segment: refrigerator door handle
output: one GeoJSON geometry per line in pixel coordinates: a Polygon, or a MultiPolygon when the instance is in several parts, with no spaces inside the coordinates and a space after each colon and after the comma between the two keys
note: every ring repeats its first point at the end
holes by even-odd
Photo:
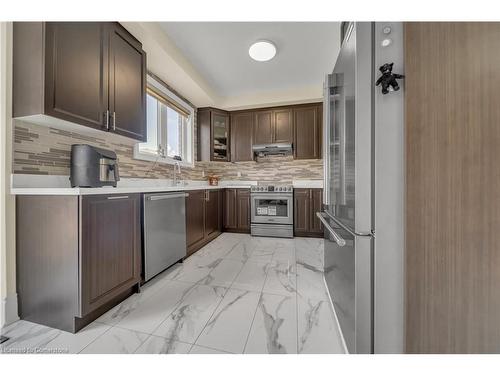
{"type": "Polygon", "coordinates": [[[322,214],[323,213],[317,212],[316,215],[331,235],[337,244],[341,247],[345,246],[346,245],[346,241],[337,233],[334,230],[329,224],[322,214]]]}
{"type": "Polygon", "coordinates": [[[373,230],[369,231],[371,232],[357,232],[344,224],[337,218],[328,212],[327,211],[323,211],[323,213],[327,215],[329,219],[330,219],[343,229],[350,233],[352,236],[365,237],[375,237],[375,234],[373,230]]]}

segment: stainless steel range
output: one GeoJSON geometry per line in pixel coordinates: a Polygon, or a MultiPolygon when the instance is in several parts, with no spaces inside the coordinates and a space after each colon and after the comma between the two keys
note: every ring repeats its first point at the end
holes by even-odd
{"type": "Polygon", "coordinates": [[[262,184],[251,188],[251,235],[256,236],[282,237],[293,238],[293,187],[289,185],[276,186],[272,185],[263,186],[262,184]]]}

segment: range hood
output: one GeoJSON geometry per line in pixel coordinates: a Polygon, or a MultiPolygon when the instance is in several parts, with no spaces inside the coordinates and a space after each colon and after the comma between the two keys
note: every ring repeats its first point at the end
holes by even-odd
{"type": "Polygon", "coordinates": [[[254,154],[259,157],[273,155],[281,155],[285,156],[287,155],[291,155],[292,151],[292,143],[274,143],[272,144],[259,144],[253,145],[252,149],[254,154]]]}

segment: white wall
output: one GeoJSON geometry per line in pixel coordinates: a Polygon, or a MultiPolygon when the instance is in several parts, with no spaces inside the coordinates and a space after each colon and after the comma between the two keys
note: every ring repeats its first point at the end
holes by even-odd
{"type": "MultiPolygon", "coordinates": [[[[156,22],[122,22],[123,26],[143,44],[143,48],[147,54],[147,66],[150,70],[191,102],[197,107],[211,106],[227,110],[233,110],[295,104],[322,101],[323,88],[322,84],[306,86],[283,90],[257,90],[251,93],[226,97],[219,96],[185,56],[181,52],[161,27],[156,22]]],[[[340,47],[340,41],[336,41],[331,47],[337,54],[340,47]]],[[[322,76],[332,71],[335,61],[332,60],[331,71],[319,72],[322,76]]]]}
{"type": "Polygon", "coordinates": [[[0,302],[0,327],[19,319],[17,309],[15,249],[15,199],[10,194],[10,179],[12,164],[12,115],[11,111],[12,89],[12,22],[0,22],[0,302]]]}

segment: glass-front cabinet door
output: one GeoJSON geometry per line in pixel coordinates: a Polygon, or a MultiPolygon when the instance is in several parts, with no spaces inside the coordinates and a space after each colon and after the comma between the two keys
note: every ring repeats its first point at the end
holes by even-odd
{"type": "Polygon", "coordinates": [[[227,114],[213,111],[212,114],[212,160],[217,161],[229,161],[229,115],[227,114]]]}

